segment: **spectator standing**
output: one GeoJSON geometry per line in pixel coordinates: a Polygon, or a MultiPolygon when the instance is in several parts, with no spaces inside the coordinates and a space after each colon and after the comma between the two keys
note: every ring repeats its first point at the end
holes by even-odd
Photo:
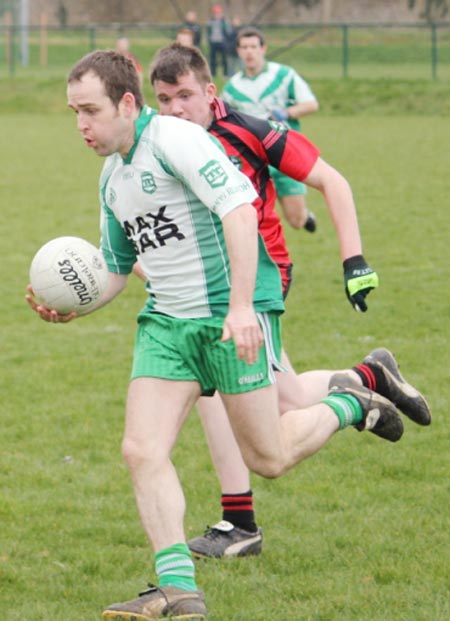
{"type": "Polygon", "coordinates": [[[214,5],[212,8],[212,15],[207,24],[207,33],[209,49],[209,63],[213,77],[217,74],[217,59],[219,55],[222,62],[223,75],[228,77],[228,62],[227,64],[228,40],[230,26],[226,19],[221,5],[214,5]]]}
{"type": "Polygon", "coordinates": [[[130,48],[130,42],[128,38],[124,36],[122,36],[117,39],[116,44],[116,51],[124,56],[128,59],[131,60],[138,74],[140,81],[141,87],[143,82],[143,68],[141,64],[135,56],[131,53],[130,48]]]}
{"type": "Polygon", "coordinates": [[[192,44],[196,47],[201,47],[202,30],[200,25],[197,20],[197,15],[195,11],[189,9],[185,16],[185,20],[181,27],[179,32],[184,31],[186,28],[192,32],[192,44]]]}
{"type": "Polygon", "coordinates": [[[59,22],[59,24],[62,28],[66,28],[68,20],[68,11],[66,7],[62,1],[61,1],[58,6],[56,13],[57,18],[59,22]]]}
{"type": "Polygon", "coordinates": [[[240,30],[242,26],[240,18],[236,16],[234,16],[231,21],[227,34],[227,55],[228,53],[227,61],[228,77],[230,77],[239,70],[241,65],[239,57],[237,50],[237,37],[240,30]]]}

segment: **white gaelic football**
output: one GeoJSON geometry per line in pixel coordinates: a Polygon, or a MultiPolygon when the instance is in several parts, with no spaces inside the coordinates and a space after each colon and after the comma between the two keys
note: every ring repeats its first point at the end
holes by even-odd
{"type": "Polygon", "coordinates": [[[101,251],[89,242],[79,237],[66,236],[54,239],[48,242],[38,250],[32,261],[30,269],[30,282],[37,300],[46,307],[57,311],[61,314],[67,314],[74,311],[81,315],[90,311],[104,291],[106,287],[108,276],[108,270],[101,251]]]}

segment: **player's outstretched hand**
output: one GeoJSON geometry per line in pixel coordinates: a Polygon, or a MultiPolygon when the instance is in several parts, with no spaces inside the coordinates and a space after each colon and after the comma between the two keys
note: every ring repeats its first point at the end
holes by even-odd
{"type": "Polygon", "coordinates": [[[370,268],[362,255],[356,255],[347,259],[343,263],[345,287],[346,294],[349,301],[356,311],[366,312],[368,308],[365,298],[371,290],[379,286],[379,279],[377,273],[370,268]]]}
{"type": "Polygon", "coordinates": [[[28,284],[27,289],[28,293],[25,295],[25,299],[28,304],[32,310],[38,314],[42,319],[48,322],[55,323],[66,323],[77,317],[77,313],[73,312],[66,315],[59,314],[56,310],[47,308],[36,301],[32,287],[28,284]]]}
{"type": "Polygon", "coordinates": [[[222,336],[223,343],[233,338],[236,348],[238,359],[244,360],[249,364],[253,364],[258,360],[259,350],[264,341],[263,334],[254,310],[246,307],[236,307],[229,310],[228,314],[225,318],[222,336]]]}

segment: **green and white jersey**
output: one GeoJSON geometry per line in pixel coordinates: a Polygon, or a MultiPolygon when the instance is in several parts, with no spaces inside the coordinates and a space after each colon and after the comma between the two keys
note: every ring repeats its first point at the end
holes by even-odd
{"type": "MultiPolygon", "coordinates": [[[[136,122],[135,142],[125,161],[117,153],[107,158],[100,179],[100,197],[102,208],[102,248],[109,271],[128,275],[137,258],[148,280],[147,288],[149,296],[144,312],[157,312],[180,318],[197,318],[226,315],[228,308],[230,285],[230,266],[220,219],[244,203],[251,203],[256,197],[255,190],[246,176],[239,172],[203,129],[195,124],[172,117],[159,115],[146,106],[136,122]]],[[[263,242],[260,238],[258,269],[254,300],[256,311],[283,310],[279,271],[268,255],[263,242]]]]}
{"type": "MultiPolygon", "coordinates": [[[[247,76],[244,71],[240,71],[233,75],[225,85],[222,95],[223,100],[242,112],[264,119],[269,119],[274,108],[285,108],[295,104],[317,100],[306,81],[291,67],[274,62],[267,62],[263,70],[255,76],[247,76]]],[[[297,119],[289,119],[288,124],[293,128],[299,130],[301,125],[297,119]]]]}

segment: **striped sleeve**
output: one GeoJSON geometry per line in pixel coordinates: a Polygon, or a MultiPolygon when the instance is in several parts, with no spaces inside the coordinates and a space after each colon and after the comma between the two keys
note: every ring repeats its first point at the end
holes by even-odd
{"type": "Polygon", "coordinates": [[[101,227],[101,249],[105,259],[109,272],[120,274],[129,274],[136,260],[136,254],[133,246],[126,236],[124,231],[111,209],[108,207],[106,199],[106,191],[109,174],[104,170],[100,179],[100,189],[101,219],[100,223],[101,227]]]}

